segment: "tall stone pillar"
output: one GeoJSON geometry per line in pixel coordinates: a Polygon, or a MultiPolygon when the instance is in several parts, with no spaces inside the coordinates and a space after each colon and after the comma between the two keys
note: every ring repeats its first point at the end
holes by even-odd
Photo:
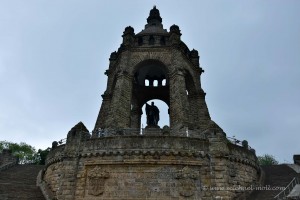
{"type": "Polygon", "coordinates": [[[211,187],[216,189],[213,192],[213,197],[217,199],[221,197],[224,199],[232,199],[233,192],[227,189],[227,187],[230,187],[229,182],[230,179],[229,174],[230,174],[229,161],[227,158],[230,153],[227,143],[228,143],[225,133],[223,131],[215,122],[211,121],[209,124],[205,133],[207,135],[209,142],[209,149],[210,163],[212,171],[212,178],[211,187]]]}
{"type": "Polygon", "coordinates": [[[103,129],[107,127],[108,127],[107,121],[107,117],[105,116],[110,116],[110,112],[111,96],[110,94],[104,93],[102,96],[103,100],[102,103],[97,120],[95,126],[95,130],[99,128],[103,129]]]}
{"type": "Polygon", "coordinates": [[[201,90],[194,93],[192,93],[188,95],[189,109],[189,120],[190,124],[192,124],[194,128],[201,129],[199,130],[204,130],[207,126],[210,121],[210,117],[207,106],[205,100],[205,93],[201,90]]]}
{"type": "Polygon", "coordinates": [[[131,128],[138,129],[140,129],[141,119],[141,117],[143,113],[141,109],[142,108],[139,108],[135,106],[134,105],[131,111],[131,128]]]}
{"type": "Polygon", "coordinates": [[[175,72],[170,75],[170,127],[176,129],[181,128],[185,126],[187,126],[188,120],[188,101],[187,97],[185,81],[185,77],[184,72],[180,70],[176,70],[175,72]]]}
{"type": "Polygon", "coordinates": [[[107,123],[108,123],[108,127],[123,128],[129,128],[130,126],[131,108],[132,86],[132,78],[128,73],[127,71],[122,71],[117,74],[116,80],[117,79],[112,98],[111,105],[111,114],[107,123]]]}

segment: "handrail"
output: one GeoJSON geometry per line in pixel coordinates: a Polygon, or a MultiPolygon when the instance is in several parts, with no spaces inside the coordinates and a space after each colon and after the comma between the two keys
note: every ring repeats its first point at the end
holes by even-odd
{"type": "MultiPolygon", "coordinates": [[[[159,129],[155,129],[139,128],[131,128],[111,129],[102,129],[100,128],[89,133],[90,134],[92,135],[92,138],[96,138],[109,136],[120,135],[124,136],[129,135],[145,135],[153,132],[154,133],[160,132],[160,133],[164,135],[167,134],[172,134],[173,131],[178,131],[178,136],[179,135],[189,137],[191,137],[193,130],[189,130],[188,128],[184,129],[183,129],[179,131],[177,129],[173,129],[168,127],[166,128],[164,127],[159,129]]],[[[204,139],[206,138],[205,135],[200,136],[202,133],[198,135],[201,139],[201,137],[204,139]]]]}
{"type": "MultiPolygon", "coordinates": [[[[125,135],[134,133],[136,135],[144,135],[146,130],[144,129],[146,128],[124,128],[122,129],[101,129],[95,130],[91,132],[85,132],[92,136],[92,138],[105,137],[105,136],[118,135],[120,134],[125,136],[125,135]]],[[[242,140],[239,140],[233,137],[227,137],[228,141],[235,145],[236,145],[247,148],[249,150],[253,150],[253,148],[247,144],[247,146],[245,147],[242,140]]],[[[67,138],[65,138],[58,141],[57,142],[59,146],[65,144],[66,144],[67,138]]],[[[186,132],[186,137],[189,137],[188,129],[184,132],[186,132]]],[[[167,131],[172,132],[173,129],[169,127],[167,131]]],[[[163,134],[165,130],[164,129],[160,129],[160,130],[163,134]]]]}
{"type": "Polygon", "coordinates": [[[65,138],[58,141],[59,146],[60,145],[65,144],[67,139],[68,138],[65,138]]]}
{"type": "Polygon", "coordinates": [[[290,183],[285,187],[285,189],[275,196],[274,199],[281,200],[281,199],[285,199],[289,194],[295,186],[295,185],[300,184],[300,181],[298,177],[294,177],[290,183]],[[288,189],[288,193],[286,195],[286,193],[288,189]]]}

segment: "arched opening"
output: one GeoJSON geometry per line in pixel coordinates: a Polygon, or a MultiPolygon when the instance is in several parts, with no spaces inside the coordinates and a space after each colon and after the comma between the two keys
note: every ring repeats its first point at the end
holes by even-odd
{"type": "Polygon", "coordinates": [[[154,99],[147,101],[142,107],[142,111],[143,113],[141,117],[141,128],[145,128],[147,125],[147,121],[146,110],[146,104],[147,102],[150,106],[153,101],[154,103],[154,104],[159,110],[159,117],[158,126],[161,128],[163,128],[165,125],[170,126],[170,118],[168,112],[169,107],[165,102],[158,99],[154,99]]]}
{"type": "Polygon", "coordinates": [[[154,45],[155,41],[154,37],[151,35],[149,38],[149,45],[154,45]]]}
{"type": "Polygon", "coordinates": [[[131,102],[134,106],[131,112],[131,118],[130,127],[135,128],[141,128],[143,124],[144,129],[147,125],[146,118],[145,105],[147,101],[151,106],[151,100],[155,100],[154,102],[160,111],[161,117],[158,124],[161,128],[165,125],[169,126],[170,122],[168,112],[168,108],[170,104],[170,97],[169,84],[168,70],[166,66],[162,62],[158,60],[149,60],[151,59],[140,62],[135,68],[133,72],[134,75],[132,87],[132,98],[131,102]]]}
{"type": "Polygon", "coordinates": [[[138,39],[138,45],[141,46],[143,45],[143,39],[144,38],[140,37],[138,39]]]}
{"type": "Polygon", "coordinates": [[[136,68],[134,74],[134,83],[139,85],[140,86],[159,86],[163,85],[166,86],[168,82],[167,72],[167,68],[164,65],[164,64],[159,61],[155,60],[148,60],[141,62],[136,68]],[[144,83],[146,83],[145,79],[149,81],[147,85],[144,83]],[[163,80],[165,84],[161,84],[163,80]]]}
{"type": "Polygon", "coordinates": [[[145,79],[145,86],[149,86],[149,80],[147,79],[145,79]]]}
{"type": "Polygon", "coordinates": [[[166,43],[165,41],[165,37],[163,35],[160,40],[160,44],[163,45],[167,44],[166,43]]]}

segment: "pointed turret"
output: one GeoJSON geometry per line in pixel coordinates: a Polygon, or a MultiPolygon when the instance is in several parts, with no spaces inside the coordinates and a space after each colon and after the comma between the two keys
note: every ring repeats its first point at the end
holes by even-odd
{"type": "Polygon", "coordinates": [[[161,24],[162,20],[162,17],[161,19],[159,11],[156,7],[155,5],[153,8],[153,9],[150,10],[150,14],[148,18],[147,19],[148,24],[153,24],[151,25],[156,24],[161,24]]]}
{"type": "Polygon", "coordinates": [[[166,34],[167,32],[167,30],[163,29],[162,18],[161,18],[159,10],[158,10],[155,5],[150,11],[149,17],[147,19],[147,24],[145,25],[145,29],[138,34],[151,34],[155,33],[166,34]]]}

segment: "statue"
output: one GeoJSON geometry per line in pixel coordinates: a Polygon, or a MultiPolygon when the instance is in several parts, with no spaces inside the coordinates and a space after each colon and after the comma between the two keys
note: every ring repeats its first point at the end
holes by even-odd
{"type": "Polygon", "coordinates": [[[154,105],[154,101],[153,103],[152,101],[150,106],[147,102],[146,105],[146,109],[145,107],[147,118],[147,125],[149,126],[153,125],[151,126],[156,126],[158,125],[159,117],[159,109],[154,105]]]}

